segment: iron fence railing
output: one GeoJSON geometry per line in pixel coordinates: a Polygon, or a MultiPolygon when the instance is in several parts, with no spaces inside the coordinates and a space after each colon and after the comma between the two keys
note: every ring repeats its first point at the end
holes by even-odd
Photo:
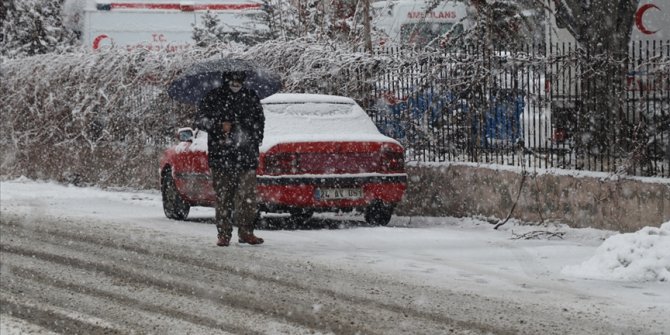
{"type": "Polygon", "coordinates": [[[409,160],[432,162],[455,161],[518,165],[528,167],[578,169],[644,176],[670,177],[670,43],[666,41],[634,43],[627,54],[616,56],[585,52],[570,45],[558,45],[542,50],[529,47],[521,52],[492,51],[488,49],[430,56],[392,69],[381,70],[356,79],[370,84],[362,103],[382,132],[398,140],[406,147],[409,160]]]}

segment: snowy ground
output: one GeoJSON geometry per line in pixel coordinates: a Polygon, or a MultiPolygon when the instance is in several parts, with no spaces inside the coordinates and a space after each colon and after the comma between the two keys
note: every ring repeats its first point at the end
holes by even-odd
{"type": "MultiPolygon", "coordinates": [[[[196,243],[213,256],[249,252],[262,263],[263,258],[285,259],[358,273],[371,273],[398,283],[465,296],[471,295],[494,301],[508,301],[521,306],[535,306],[540,310],[555,311],[555,315],[566,323],[585,315],[608,326],[601,333],[610,333],[609,329],[620,329],[621,333],[670,334],[670,223],[665,223],[662,228],[646,228],[634,234],[626,234],[590,229],[571,229],[564,226],[524,226],[512,222],[495,231],[488,222],[469,218],[394,217],[388,227],[370,227],[360,217],[353,215],[319,215],[310,221],[315,227],[308,229],[280,229],[275,226],[284,222],[282,216],[267,216],[264,221],[267,226],[256,231],[267,243],[258,247],[242,247],[235,243],[229,248],[214,248],[215,230],[210,221],[214,211],[208,208],[194,208],[188,221],[170,221],[163,216],[159,194],[154,192],[107,191],[94,188],[82,188],[25,180],[0,182],[0,199],[2,222],[12,215],[26,218],[26,222],[38,222],[45,217],[58,218],[98,224],[107,222],[119,234],[159,238],[176,246],[196,243]],[[542,230],[540,239],[527,240],[514,237],[542,230]],[[551,237],[543,232],[549,232],[563,237],[551,237]]],[[[25,332],[40,333],[39,327],[4,313],[0,315],[0,332],[4,335],[25,332]]],[[[0,272],[4,288],[9,278],[4,248],[0,272]]],[[[408,303],[419,305],[430,297],[411,296],[408,303]]],[[[19,248],[14,240],[3,240],[3,247],[19,248]]],[[[455,319],[466,323],[467,316],[450,315],[455,319]]],[[[527,329],[519,328],[519,333],[530,333],[527,329]]],[[[8,294],[3,287],[0,298],[8,294]]],[[[9,229],[4,221],[1,229],[9,229]]],[[[515,317],[513,310],[506,317],[515,317]]]]}

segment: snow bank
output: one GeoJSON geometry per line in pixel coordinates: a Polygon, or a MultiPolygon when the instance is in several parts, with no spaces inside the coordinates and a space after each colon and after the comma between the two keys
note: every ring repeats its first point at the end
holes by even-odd
{"type": "Polygon", "coordinates": [[[659,228],[651,227],[646,227],[634,233],[619,234],[609,237],[597,250],[593,257],[579,265],[567,266],[562,270],[562,274],[578,277],[596,279],[627,281],[651,281],[670,282],[670,220],[659,228]]]}

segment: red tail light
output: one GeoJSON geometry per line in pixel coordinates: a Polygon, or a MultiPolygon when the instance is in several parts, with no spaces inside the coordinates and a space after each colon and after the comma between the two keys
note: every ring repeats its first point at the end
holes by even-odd
{"type": "Polygon", "coordinates": [[[288,174],[297,173],[299,170],[299,155],[294,153],[281,153],[279,154],[271,155],[266,158],[265,163],[265,169],[266,173],[271,175],[284,174],[288,174]]]}
{"type": "Polygon", "coordinates": [[[399,173],[404,172],[404,153],[401,148],[395,147],[397,146],[383,145],[381,149],[381,168],[382,172],[388,172],[399,173]]]}

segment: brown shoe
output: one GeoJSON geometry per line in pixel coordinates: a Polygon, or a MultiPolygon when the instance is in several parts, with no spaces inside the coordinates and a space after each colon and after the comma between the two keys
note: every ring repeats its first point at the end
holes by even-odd
{"type": "Polygon", "coordinates": [[[244,243],[252,245],[255,245],[264,243],[263,239],[252,234],[247,234],[249,235],[243,235],[239,236],[239,238],[238,242],[244,244],[244,243]]]}
{"type": "Polygon", "coordinates": [[[218,235],[218,240],[216,244],[218,246],[229,246],[231,237],[221,234],[218,235]]]}

